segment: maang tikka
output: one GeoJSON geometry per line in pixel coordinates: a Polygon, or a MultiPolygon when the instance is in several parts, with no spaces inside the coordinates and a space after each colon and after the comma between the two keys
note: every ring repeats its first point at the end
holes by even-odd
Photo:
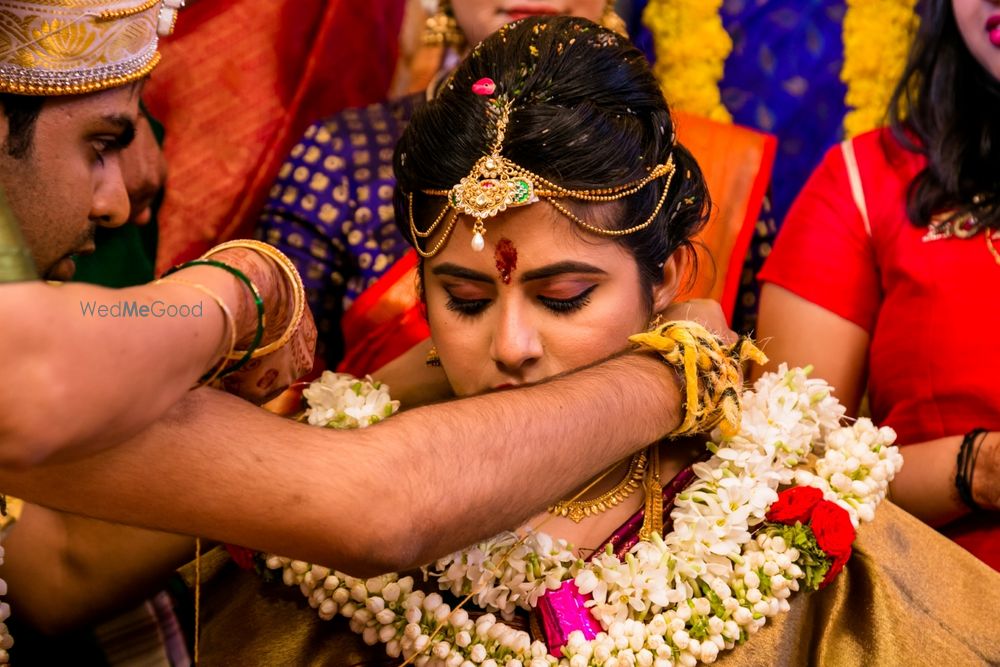
{"type": "MultiPolygon", "coordinates": [[[[511,100],[502,94],[488,101],[496,113],[496,134],[489,153],[478,159],[467,176],[449,190],[423,189],[425,195],[446,197],[446,204],[426,231],[419,231],[414,221],[412,192],[407,194],[409,224],[417,252],[424,258],[434,257],[450,237],[461,213],[474,219],[471,246],[477,253],[485,249],[486,220],[514,207],[525,206],[544,199],[563,215],[586,230],[605,237],[619,237],[645,229],[655,220],[664,204],[676,169],[671,152],[665,162],[654,166],[644,178],[613,187],[588,190],[573,190],[562,187],[520,166],[501,154],[513,107],[511,100]],[[557,200],[566,198],[590,202],[607,202],[619,200],[634,194],[653,181],[666,175],[666,181],[662,193],[653,211],[644,222],[623,230],[608,230],[587,223],[557,200]],[[431,237],[443,222],[445,226],[441,237],[433,247],[427,250],[420,247],[419,240],[431,237]]],[[[496,83],[485,77],[472,85],[473,92],[480,96],[492,95],[496,90],[496,83]]]]}

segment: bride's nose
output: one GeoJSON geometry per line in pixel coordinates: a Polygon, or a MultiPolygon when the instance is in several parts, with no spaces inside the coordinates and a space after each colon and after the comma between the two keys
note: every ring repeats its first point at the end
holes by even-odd
{"type": "Polygon", "coordinates": [[[520,305],[506,304],[499,310],[499,319],[494,330],[490,352],[499,369],[507,373],[516,374],[528,368],[541,357],[543,351],[539,332],[533,324],[529,315],[520,305]]]}

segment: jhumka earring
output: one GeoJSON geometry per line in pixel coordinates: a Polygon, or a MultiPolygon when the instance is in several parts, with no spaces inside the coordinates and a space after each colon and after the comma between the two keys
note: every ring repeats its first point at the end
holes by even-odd
{"type": "Polygon", "coordinates": [[[465,45],[465,37],[458,25],[451,6],[451,0],[439,0],[436,12],[427,18],[422,40],[425,45],[451,47],[457,49],[465,45]]]}
{"type": "Polygon", "coordinates": [[[436,346],[432,346],[428,351],[425,360],[425,365],[429,367],[441,367],[441,362],[436,346]]]}
{"type": "Polygon", "coordinates": [[[628,37],[627,25],[624,20],[616,11],[616,0],[607,0],[604,11],[599,21],[600,25],[625,37],[628,37]]]}

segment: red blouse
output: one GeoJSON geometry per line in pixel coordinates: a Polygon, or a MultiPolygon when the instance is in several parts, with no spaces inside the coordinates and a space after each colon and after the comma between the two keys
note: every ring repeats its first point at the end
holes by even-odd
{"type": "MultiPolygon", "coordinates": [[[[904,209],[909,182],[926,164],[925,158],[903,149],[885,129],[864,134],[853,141],[870,229],[855,203],[841,146],[830,150],[799,196],[780,231],[774,249],[759,277],[763,281],[774,283],[863,327],[870,335],[868,393],[874,422],[895,428],[900,446],[965,433],[977,427],[1000,431],[1000,266],[988,251],[983,232],[969,239],[951,238],[924,242],[927,229],[911,225],[904,209]]],[[[942,531],[1000,571],[1000,514],[982,513],[946,526],[942,531]]]]}

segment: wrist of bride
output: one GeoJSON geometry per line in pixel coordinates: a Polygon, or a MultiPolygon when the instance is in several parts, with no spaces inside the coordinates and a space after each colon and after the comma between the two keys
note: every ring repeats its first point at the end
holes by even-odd
{"type": "MultiPolygon", "coordinates": [[[[212,254],[212,259],[223,262],[244,273],[257,289],[264,304],[264,333],[257,347],[262,347],[277,339],[288,325],[291,317],[291,308],[292,292],[280,270],[270,259],[252,250],[243,248],[227,248],[212,254]]],[[[251,344],[257,333],[260,322],[254,295],[242,282],[239,286],[239,301],[232,310],[237,326],[237,349],[245,349],[251,344]]]]}

